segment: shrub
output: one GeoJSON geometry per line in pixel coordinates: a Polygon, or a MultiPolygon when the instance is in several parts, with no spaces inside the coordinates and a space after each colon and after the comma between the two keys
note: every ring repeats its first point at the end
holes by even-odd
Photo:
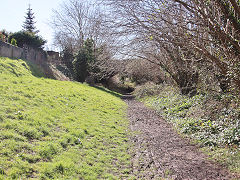
{"type": "Polygon", "coordinates": [[[92,84],[96,82],[103,82],[108,80],[116,74],[116,62],[111,60],[110,59],[109,54],[104,46],[100,47],[99,48],[95,47],[95,43],[92,39],[88,39],[86,40],[85,40],[83,45],[79,50],[73,62],[73,69],[75,73],[76,80],[81,82],[88,81],[92,84]]]}
{"type": "Polygon", "coordinates": [[[180,94],[176,91],[174,91],[171,87],[165,86],[167,87],[152,86],[148,89],[145,85],[137,91],[137,97],[141,98],[144,97],[145,102],[150,106],[154,107],[158,111],[169,121],[175,125],[180,132],[190,135],[193,138],[197,140],[202,144],[206,146],[213,146],[222,147],[227,146],[235,146],[240,148],[240,132],[239,117],[240,111],[239,107],[235,102],[235,96],[226,96],[226,94],[219,94],[218,96],[209,94],[199,94],[191,98],[180,94]],[[155,91],[160,88],[162,90],[155,91]],[[145,97],[147,96],[154,96],[152,97],[145,97]]]}
{"type": "Polygon", "coordinates": [[[33,33],[23,31],[19,31],[19,32],[14,33],[9,36],[8,42],[11,43],[12,39],[15,39],[17,41],[18,45],[18,47],[22,47],[21,48],[25,45],[35,48],[42,48],[43,46],[46,42],[46,40],[45,40],[41,37],[33,33]]]}
{"type": "Polygon", "coordinates": [[[0,33],[0,41],[6,42],[8,38],[9,34],[6,30],[1,30],[0,33]]]}
{"type": "Polygon", "coordinates": [[[11,40],[11,44],[15,46],[17,46],[17,43],[16,39],[12,38],[11,40]]]}
{"type": "Polygon", "coordinates": [[[143,84],[145,85],[137,86],[134,91],[134,95],[138,98],[143,98],[149,96],[154,96],[160,94],[163,90],[164,86],[163,84],[159,85],[153,84],[155,83],[148,82],[147,83],[143,84]]]}
{"type": "Polygon", "coordinates": [[[133,80],[131,81],[133,81],[138,84],[143,84],[148,82],[151,81],[158,84],[163,82],[163,74],[160,70],[160,68],[158,65],[148,62],[150,61],[138,59],[136,60],[132,60],[127,66],[127,76],[133,80]]]}
{"type": "Polygon", "coordinates": [[[95,52],[94,45],[94,41],[91,39],[87,39],[84,43],[84,44],[78,52],[73,62],[73,68],[75,73],[76,79],[76,80],[80,82],[84,82],[92,69],[91,66],[92,63],[93,65],[96,60],[96,57],[94,53],[95,52]]]}
{"type": "Polygon", "coordinates": [[[89,73],[88,70],[88,59],[86,51],[83,49],[81,49],[75,57],[74,61],[73,62],[73,66],[76,80],[80,82],[84,82],[89,73]]]}
{"type": "Polygon", "coordinates": [[[5,41],[5,36],[4,35],[0,33],[0,39],[1,41],[5,41]]]}

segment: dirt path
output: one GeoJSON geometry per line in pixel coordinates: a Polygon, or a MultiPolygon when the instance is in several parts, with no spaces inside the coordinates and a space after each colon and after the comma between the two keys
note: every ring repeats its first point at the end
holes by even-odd
{"type": "Polygon", "coordinates": [[[164,179],[195,180],[216,180],[231,179],[232,177],[224,168],[211,161],[207,160],[207,156],[200,152],[196,145],[190,144],[188,140],[181,138],[173,129],[170,124],[169,124],[158,116],[155,111],[147,108],[141,103],[127,98],[125,101],[128,105],[128,115],[130,122],[131,130],[139,132],[131,139],[135,145],[134,149],[133,168],[133,174],[137,176],[140,179],[159,179],[166,178],[164,179]]]}

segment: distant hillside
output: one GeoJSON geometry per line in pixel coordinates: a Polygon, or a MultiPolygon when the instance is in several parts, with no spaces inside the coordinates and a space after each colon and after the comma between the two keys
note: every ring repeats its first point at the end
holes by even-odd
{"type": "Polygon", "coordinates": [[[36,67],[21,60],[13,60],[6,58],[0,58],[0,179],[63,179],[111,179],[115,178],[120,179],[126,179],[129,173],[130,157],[127,153],[128,148],[126,131],[128,124],[125,114],[126,106],[114,93],[101,90],[79,83],[53,80],[44,78],[44,74],[36,67]]]}

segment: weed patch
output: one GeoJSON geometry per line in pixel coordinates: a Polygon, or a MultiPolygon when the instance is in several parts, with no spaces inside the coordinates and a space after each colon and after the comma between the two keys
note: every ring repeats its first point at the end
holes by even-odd
{"type": "MultiPolygon", "coordinates": [[[[225,94],[220,94],[217,96],[204,94],[199,94],[191,98],[189,97],[180,95],[177,91],[170,87],[166,86],[159,86],[154,89],[162,89],[158,91],[158,95],[152,96],[144,96],[140,93],[140,100],[144,102],[149,106],[157,110],[161,116],[162,116],[168,121],[170,121],[179,132],[191,138],[196,141],[203,147],[208,147],[212,152],[208,152],[211,157],[216,158],[220,161],[225,163],[234,171],[240,172],[239,170],[240,144],[240,128],[239,119],[240,109],[235,105],[233,97],[230,97],[225,94]],[[224,154],[223,159],[219,153],[220,151],[224,154]]],[[[140,90],[138,92],[142,92],[145,90],[140,90]]]]}

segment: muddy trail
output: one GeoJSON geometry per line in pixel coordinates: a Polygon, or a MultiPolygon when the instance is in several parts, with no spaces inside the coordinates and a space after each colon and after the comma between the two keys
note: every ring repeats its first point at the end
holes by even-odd
{"type": "Polygon", "coordinates": [[[130,121],[130,126],[131,130],[136,131],[135,135],[131,139],[134,145],[134,150],[132,163],[133,173],[138,179],[156,179],[193,180],[213,180],[238,179],[232,175],[222,166],[214,162],[207,160],[207,156],[202,153],[196,145],[191,144],[188,140],[181,137],[178,134],[171,125],[157,115],[155,111],[145,107],[143,104],[130,98],[123,98],[128,105],[128,117],[130,121]]]}

